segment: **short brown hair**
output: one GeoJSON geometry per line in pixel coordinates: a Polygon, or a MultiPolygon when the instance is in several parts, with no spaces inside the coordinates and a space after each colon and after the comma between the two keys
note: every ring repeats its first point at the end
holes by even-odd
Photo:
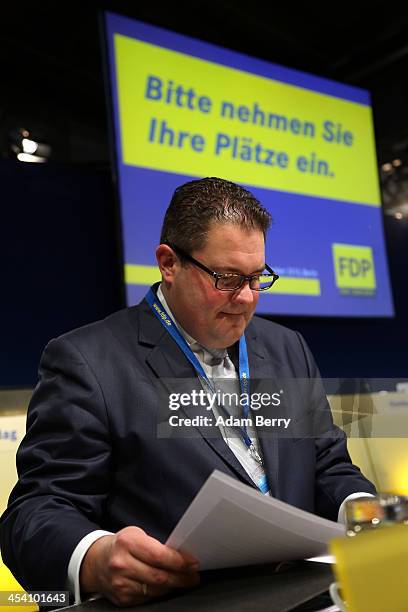
{"type": "Polygon", "coordinates": [[[164,218],[159,242],[177,246],[189,253],[204,247],[211,222],[224,223],[231,223],[247,229],[258,229],[263,232],[265,238],[272,220],[271,215],[249,191],[234,183],[220,178],[210,177],[188,182],[176,188],[164,218]]]}

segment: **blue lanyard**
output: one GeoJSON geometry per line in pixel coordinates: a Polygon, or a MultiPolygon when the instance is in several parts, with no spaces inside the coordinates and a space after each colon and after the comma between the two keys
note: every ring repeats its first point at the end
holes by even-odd
{"type": "MultiPolygon", "coordinates": [[[[154,314],[178,345],[193,366],[200,378],[204,380],[208,387],[214,391],[214,389],[203,368],[199,361],[190,348],[152,289],[151,288],[145,297],[154,314]]],[[[248,356],[245,338],[243,334],[239,341],[239,378],[241,391],[249,400],[250,381],[248,356]]],[[[263,462],[247,432],[246,426],[242,427],[238,427],[244,442],[250,451],[252,456],[260,463],[263,462]]],[[[245,419],[249,413],[249,401],[242,406],[245,419]]],[[[230,416],[224,406],[221,406],[222,410],[229,416],[230,416]]]]}

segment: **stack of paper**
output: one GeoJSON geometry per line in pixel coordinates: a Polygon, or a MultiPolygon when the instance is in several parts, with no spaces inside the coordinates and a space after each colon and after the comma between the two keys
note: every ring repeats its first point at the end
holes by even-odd
{"type": "Polygon", "coordinates": [[[303,559],[327,553],[328,540],[345,534],[344,526],[309,513],[268,496],[263,495],[252,488],[218,471],[214,471],[199,492],[169,537],[167,544],[173,548],[188,551],[199,559],[202,570],[303,559]]]}

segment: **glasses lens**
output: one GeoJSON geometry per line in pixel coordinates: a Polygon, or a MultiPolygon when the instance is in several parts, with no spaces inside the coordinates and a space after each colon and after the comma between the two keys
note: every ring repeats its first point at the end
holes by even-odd
{"type": "Polygon", "coordinates": [[[216,285],[218,289],[223,290],[227,290],[231,291],[235,290],[239,288],[241,284],[241,276],[237,274],[226,274],[218,277],[216,285]]]}
{"type": "Polygon", "coordinates": [[[265,275],[261,275],[257,277],[253,277],[250,284],[250,288],[253,290],[262,291],[264,291],[268,289],[272,286],[274,281],[274,277],[272,275],[266,274],[265,275]]]}

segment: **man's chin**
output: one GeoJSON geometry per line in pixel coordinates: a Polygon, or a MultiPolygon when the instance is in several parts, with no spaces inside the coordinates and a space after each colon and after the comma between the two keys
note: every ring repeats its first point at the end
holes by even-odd
{"type": "Polygon", "coordinates": [[[220,330],[219,334],[217,334],[217,338],[212,342],[212,347],[209,346],[209,348],[213,348],[222,349],[227,348],[231,346],[237,342],[243,334],[247,326],[246,323],[239,325],[234,325],[232,329],[230,326],[228,330],[220,330]]]}

